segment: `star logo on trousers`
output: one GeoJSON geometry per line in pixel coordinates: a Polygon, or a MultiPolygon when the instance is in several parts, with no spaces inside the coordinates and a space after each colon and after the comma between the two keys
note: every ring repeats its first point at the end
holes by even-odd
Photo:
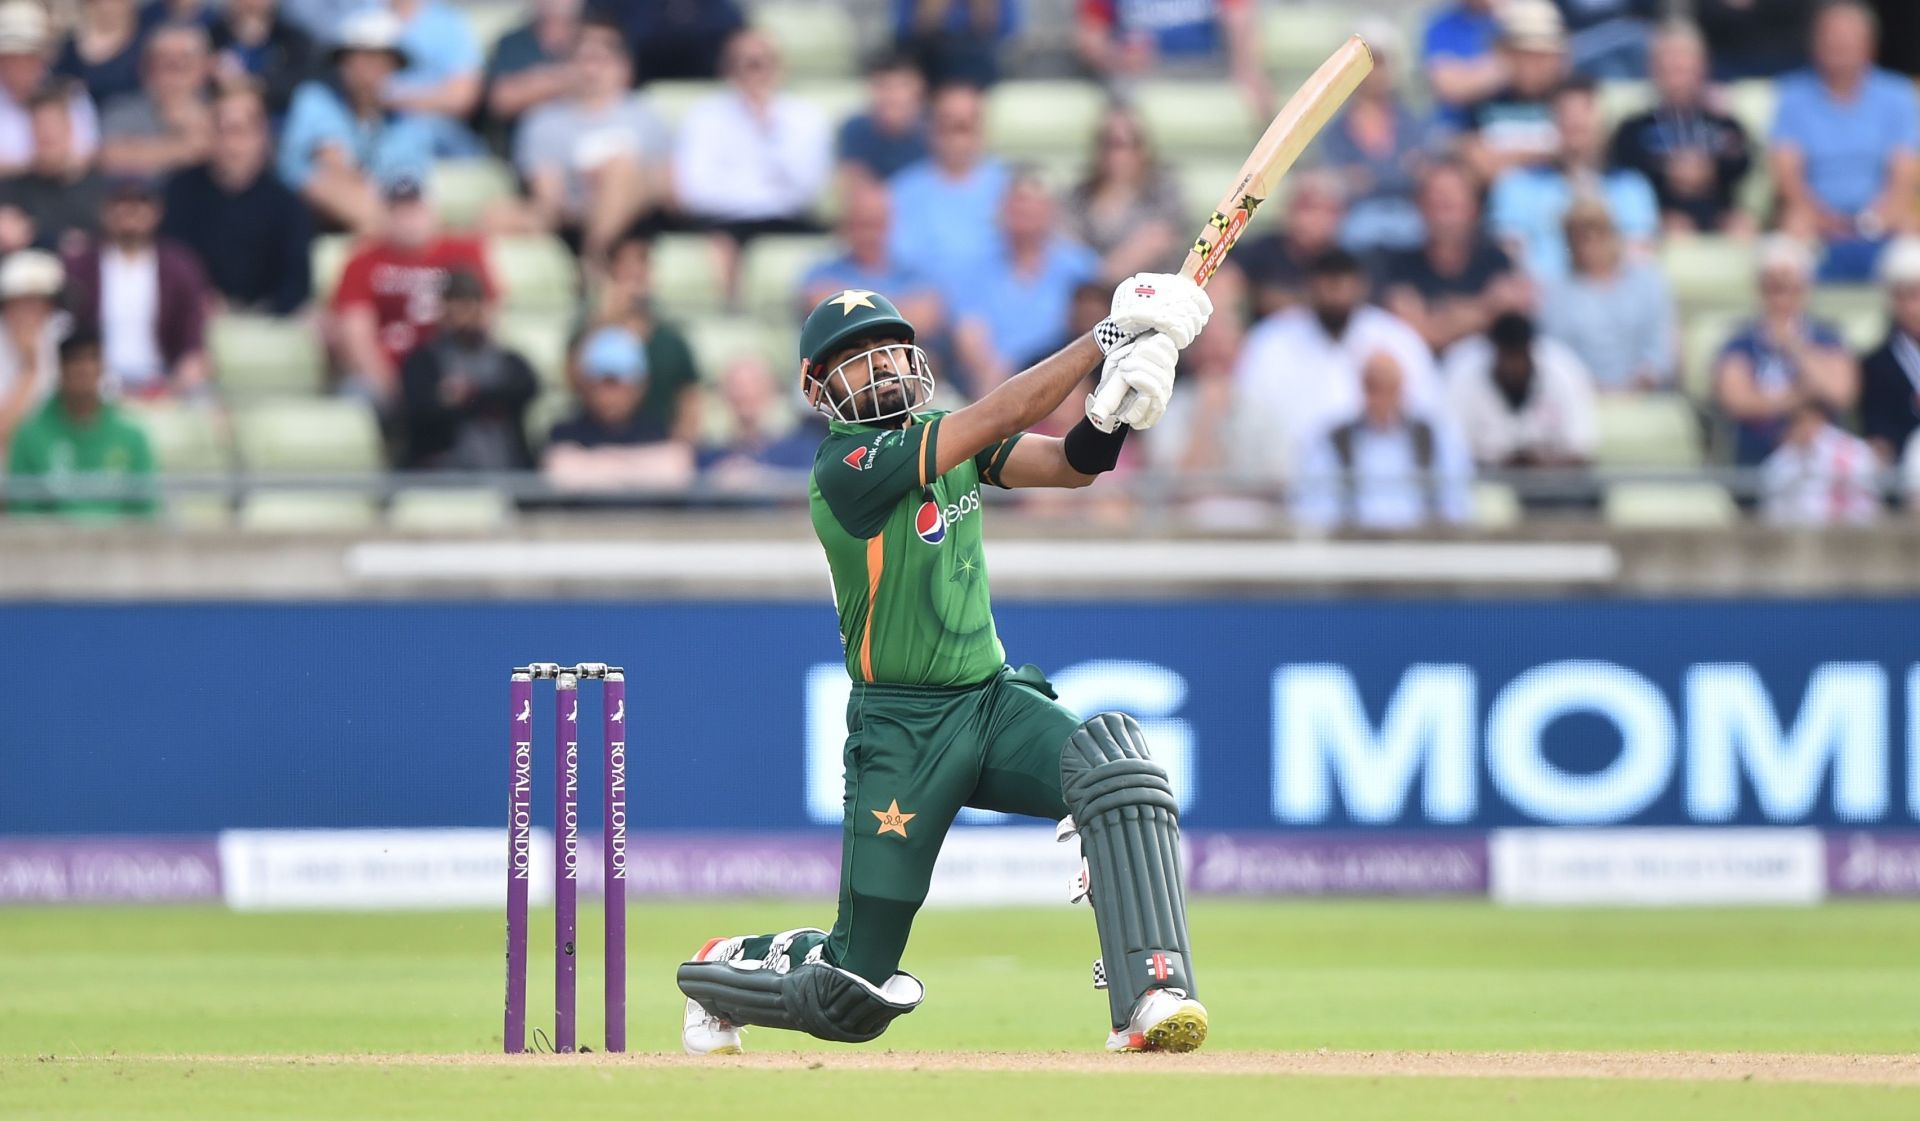
{"type": "Polygon", "coordinates": [[[907,838],[906,823],[918,815],[901,811],[896,800],[891,800],[887,810],[876,810],[870,811],[880,822],[876,835],[883,835],[889,833],[896,833],[903,838],[907,838]]]}

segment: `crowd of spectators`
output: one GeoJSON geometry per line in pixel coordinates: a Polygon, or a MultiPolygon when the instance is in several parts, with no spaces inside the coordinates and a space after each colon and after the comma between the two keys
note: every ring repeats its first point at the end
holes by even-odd
{"type": "MultiPolygon", "coordinates": [[[[484,35],[452,0],[0,1],[0,463],[13,475],[150,469],[137,417],[152,402],[223,408],[213,326],[238,315],[296,324],[325,356],[322,392],[365,404],[390,467],[416,473],[538,471],[557,492],[670,492],[701,484],[761,493],[806,470],[820,422],[798,413],[787,356],[733,346],[703,362],[678,275],[656,275],[659,238],[694,244],[722,316],[746,305],[748,264],[761,242],[816,246],[779,314],[792,320],[846,287],[886,292],[917,325],[951,403],[979,395],[1085,328],[1111,284],[1136,270],[1175,269],[1210,198],[1194,198],[1141,106],[1147,88],[1202,81],[1265,121],[1285,91],[1263,63],[1255,0],[1075,0],[1067,61],[1109,94],[1083,150],[1023,163],[990,144],[992,87],[1014,76],[1034,0],[901,0],[865,68],[863,100],[838,117],[795,89],[781,39],[734,0],[532,0],[521,23],[484,35]],[[506,328],[496,238],[542,238],[564,247],[582,291],[551,371],[506,328]],[[479,158],[510,170],[513,187],[452,222],[434,193],[437,168],[479,158]],[[689,83],[698,95],[669,107],[653,83],[689,83]],[[315,268],[321,242],[346,245],[336,272],[315,268]]],[[[1643,0],[1451,0],[1430,5],[1413,37],[1355,13],[1378,64],[1215,279],[1216,321],[1185,356],[1175,405],[1121,470],[1264,483],[1301,526],[1393,529],[1473,521],[1480,479],[1596,478],[1624,401],[1678,408],[1709,462],[1751,470],[1741,499],[1779,522],[1868,522],[1891,514],[1899,471],[1920,480],[1920,101],[1912,78],[1876,67],[1878,21],[1860,0],[1693,0],[1688,23],[1643,0]],[[1704,347],[1662,262],[1694,245],[1739,253],[1746,284],[1715,293],[1720,335],[1704,347]],[[1882,288],[1879,345],[1819,311],[1820,285],[1882,288]],[[1759,88],[1774,106],[1761,132],[1733,93],[1759,88]]],[[[1595,503],[1600,488],[1559,487],[1543,504],[1595,503]]]]}

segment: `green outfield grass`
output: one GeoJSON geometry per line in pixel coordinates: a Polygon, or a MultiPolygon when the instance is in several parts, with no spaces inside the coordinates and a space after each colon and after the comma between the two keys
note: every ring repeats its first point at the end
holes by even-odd
{"type": "MultiPolygon", "coordinates": [[[[541,1117],[580,1114],[792,1118],[878,1112],[922,1119],[1014,1115],[1126,1117],[1143,1104],[1239,1109],[1286,1118],[1457,1117],[1913,1118],[1920,1115],[1920,1086],[1609,1079],[1285,1076],[1256,1072],[1186,1074],[1170,1062],[1152,1072],[849,1069],[846,1049],[761,1031],[748,1036],[754,1050],[821,1050],[821,1069],[729,1069],[531,1059],[523,1063],[287,1062],[298,1056],[488,1054],[499,1051],[502,920],[498,913],[238,915],[215,909],[11,909],[0,912],[0,1117],[541,1117]],[[212,1056],[273,1056],[253,1063],[212,1056]]],[[[1207,1051],[1739,1051],[1901,1055],[1920,1049],[1920,905],[1839,905],[1810,910],[1601,911],[1504,910],[1477,903],[1204,903],[1192,912],[1200,977],[1215,1029],[1207,1051]]],[[[1087,985],[1094,945],[1088,913],[1064,908],[924,914],[907,965],[928,984],[928,1004],[889,1031],[883,1047],[896,1051],[1097,1051],[1104,1034],[1104,998],[1087,985]]],[[[635,903],[630,922],[630,1041],[635,1052],[677,1049],[679,1007],[671,966],[710,934],[776,929],[826,917],[800,905],[653,906],[635,903]]],[[[582,914],[581,1040],[599,1043],[597,914],[582,914]]],[[[530,1021],[550,1025],[550,929],[535,918],[530,1021]]]]}

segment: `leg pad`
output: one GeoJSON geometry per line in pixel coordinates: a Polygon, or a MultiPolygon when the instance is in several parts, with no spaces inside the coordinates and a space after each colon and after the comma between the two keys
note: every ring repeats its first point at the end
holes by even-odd
{"type": "Polygon", "coordinates": [[[677,982],[681,991],[712,1014],[736,1024],[802,1031],[822,1039],[839,1042],[867,1042],[881,1035],[895,1018],[913,1010],[924,998],[924,986],[915,978],[903,972],[894,974],[884,985],[876,986],[852,973],[821,961],[811,961],[782,970],[759,960],[727,962],[685,962],[678,969],[677,982]]]}

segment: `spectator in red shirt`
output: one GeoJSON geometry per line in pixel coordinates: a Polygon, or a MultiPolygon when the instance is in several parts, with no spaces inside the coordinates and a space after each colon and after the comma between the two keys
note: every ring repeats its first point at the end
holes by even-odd
{"type": "Polygon", "coordinates": [[[387,214],[381,235],[357,248],[346,263],[332,303],[330,331],[340,365],[342,385],[384,405],[396,399],[399,366],[415,348],[430,338],[440,315],[440,301],[449,271],[467,269],[480,278],[491,304],[495,293],[480,240],[442,233],[417,181],[402,179],[386,189],[387,214]]]}

